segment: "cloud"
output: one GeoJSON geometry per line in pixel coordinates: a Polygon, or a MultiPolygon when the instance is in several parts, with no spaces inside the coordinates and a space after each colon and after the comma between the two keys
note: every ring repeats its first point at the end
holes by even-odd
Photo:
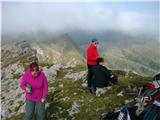
{"type": "Polygon", "coordinates": [[[150,32],[155,33],[157,30],[157,24],[159,24],[157,18],[149,14],[146,14],[135,11],[128,11],[123,9],[122,10],[120,6],[116,6],[119,4],[113,6],[103,5],[100,3],[77,3],[79,4],[73,3],[38,3],[22,2],[24,3],[18,2],[3,2],[2,5],[2,32],[10,32],[31,31],[41,29],[48,30],[53,32],[60,31],[66,31],[79,29],[81,30],[94,32],[98,31],[111,30],[116,30],[125,32],[130,33],[146,33],[150,32]]]}

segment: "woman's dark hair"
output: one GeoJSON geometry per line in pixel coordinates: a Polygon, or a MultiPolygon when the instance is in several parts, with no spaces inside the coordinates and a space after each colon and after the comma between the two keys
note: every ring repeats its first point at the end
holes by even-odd
{"type": "Polygon", "coordinates": [[[37,70],[39,70],[39,66],[37,62],[34,62],[30,63],[30,70],[32,71],[33,68],[37,68],[37,70]]]}
{"type": "Polygon", "coordinates": [[[104,62],[104,58],[101,58],[101,57],[97,59],[97,64],[101,63],[99,62],[104,62]]]}

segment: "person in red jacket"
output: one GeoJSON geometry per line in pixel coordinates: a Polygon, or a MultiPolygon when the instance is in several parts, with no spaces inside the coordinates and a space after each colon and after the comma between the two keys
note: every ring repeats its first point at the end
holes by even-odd
{"type": "Polygon", "coordinates": [[[88,88],[91,92],[92,86],[92,79],[93,75],[91,71],[91,69],[92,67],[97,65],[97,60],[99,57],[99,53],[97,49],[97,45],[99,44],[97,39],[92,39],[91,43],[88,48],[87,51],[87,61],[88,71],[87,80],[88,88]]]}

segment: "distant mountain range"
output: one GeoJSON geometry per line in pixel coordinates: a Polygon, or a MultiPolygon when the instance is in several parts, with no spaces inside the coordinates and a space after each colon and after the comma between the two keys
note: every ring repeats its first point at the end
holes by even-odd
{"type": "Polygon", "coordinates": [[[107,66],[113,69],[118,69],[125,70],[129,71],[130,70],[134,71],[140,74],[147,75],[153,75],[158,72],[160,72],[160,42],[158,37],[157,36],[147,35],[132,35],[124,33],[117,31],[106,31],[94,33],[92,32],[86,32],[81,31],[77,32],[71,32],[70,34],[71,38],[75,40],[81,47],[85,54],[85,52],[91,40],[91,39],[96,38],[98,39],[100,44],[99,45],[100,56],[105,58],[105,59],[107,66]]]}
{"type": "MultiPolygon", "coordinates": [[[[134,71],[140,74],[151,75],[155,74],[160,71],[160,43],[157,39],[146,38],[141,36],[137,37],[126,34],[120,32],[108,31],[100,33],[87,33],[79,31],[70,32],[66,34],[59,33],[55,34],[49,32],[40,31],[36,32],[30,33],[25,33],[17,35],[2,35],[2,64],[8,63],[12,61],[10,58],[15,54],[22,52],[24,48],[19,49],[19,47],[26,47],[24,53],[28,53],[35,54],[36,50],[36,55],[39,59],[40,62],[51,63],[60,63],[64,64],[69,61],[76,61],[77,64],[85,64],[85,53],[88,46],[92,38],[96,38],[99,39],[100,44],[99,46],[100,56],[104,57],[108,67],[113,69],[130,70],[134,71]],[[24,44],[24,43],[27,45],[17,45],[16,42],[20,42],[24,44]],[[5,57],[6,51],[7,51],[8,56],[12,56],[10,57],[5,57]],[[14,40],[15,44],[12,44],[14,40]],[[11,47],[13,49],[7,49],[11,47]]],[[[22,54],[18,54],[19,58],[22,54]]]]}
{"type": "Polygon", "coordinates": [[[119,69],[136,71],[137,73],[145,75],[153,75],[160,71],[160,53],[159,42],[153,41],[155,42],[145,41],[126,41],[128,42],[114,43],[103,43],[102,46],[103,49],[101,53],[103,53],[100,55],[104,56],[109,67],[110,67],[113,69],[119,69]]]}
{"type": "Polygon", "coordinates": [[[2,66],[4,66],[14,62],[15,61],[19,60],[23,57],[29,55],[33,55],[37,57],[40,63],[50,63],[55,64],[59,63],[64,64],[70,61],[75,61],[77,65],[78,64],[84,64],[85,62],[84,56],[83,56],[81,51],[77,46],[71,39],[67,34],[53,35],[52,35],[48,33],[37,33],[33,34],[25,34],[17,36],[13,39],[10,38],[12,37],[7,36],[3,36],[2,39],[2,66]]]}

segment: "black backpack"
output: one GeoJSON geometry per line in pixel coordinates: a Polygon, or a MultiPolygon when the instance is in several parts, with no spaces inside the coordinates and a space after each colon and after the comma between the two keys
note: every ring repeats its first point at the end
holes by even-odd
{"type": "Polygon", "coordinates": [[[159,73],[155,75],[154,78],[156,80],[160,80],[160,73],[159,73]]]}

